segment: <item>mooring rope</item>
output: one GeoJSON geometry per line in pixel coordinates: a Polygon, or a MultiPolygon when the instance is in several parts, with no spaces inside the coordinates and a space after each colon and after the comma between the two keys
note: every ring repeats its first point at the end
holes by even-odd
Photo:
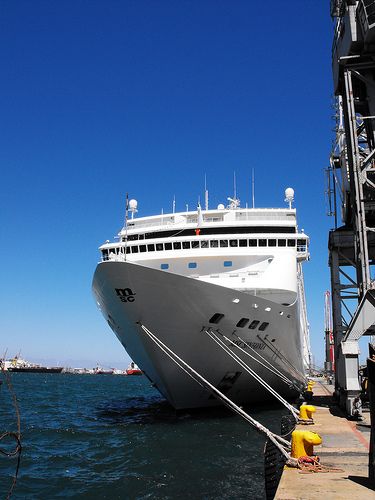
{"type": "Polygon", "coordinates": [[[307,377],[301,372],[296,369],[281,351],[274,346],[266,337],[264,339],[258,335],[257,334],[257,338],[265,344],[276,356],[280,358],[282,362],[290,367],[291,370],[300,378],[304,381],[305,381],[307,377]]]}
{"type": "MultiPolygon", "coordinates": [[[[289,386],[292,386],[299,390],[295,383],[284,374],[275,367],[265,358],[253,348],[245,342],[245,340],[240,337],[235,333],[232,334],[243,343],[250,350],[259,357],[262,361],[253,356],[248,352],[223,334],[223,338],[224,338],[237,348],[244,354],[249,357],[274,374],[280,378],[284,382],[289,386]]],[[[218,330],[217,333],[221,333],[218,330]]]]}
{"type": "Polygon", "coordinates": [[[215,333],[211,330],[205,330],[209,337],[213,340],[233,359],[248,373],[257,381],[268,391],[280,402],[291,412],[297,423],[298,419],[298,411],[287,401],[275,390],[258,374],[241,359],[238,355],[231,351],[229,347],[218,337],[217,333],[215,333]]]}
{"type": "Polygon", "coordinates": [[[179,366],[185,367],[184,372],[189,371],[193,379],[198,382],[199,381],[201,386],[202,386],[249,423],[259,432],[266,435],[276,446],[289,462],[293,461],[289,453],[290,447],[290,443],[279,435],[275,434],[249,415],[242,409],[215,387],[206,379],[181,358],[146,327],[141,323],[139,323],[140,327],[153,342],[174,362],[179,366]]]}
{"type": "Polygon", "coordinates": [[[16,485],[20,464],[22,450],[21,437],[21,433],[20,414],[17,399],[9,375],[5,370],[3,360],[0,360],[0,370],[3,374],[5,380],[9,391],[12,397],[13,403],[15,410],[17,421],[17,432],[5,432],[0,435],[0,442],[7,437],[9,437],[15,440],[16,444],[14,449],[10,451],[5,450],[7,449],[0,448],[0,454],[9,457],[13,457],[17,456],[17,461],[16,468],[12,483],[8,492],[5,498],[8,500],[11,496],[16,485]]]}

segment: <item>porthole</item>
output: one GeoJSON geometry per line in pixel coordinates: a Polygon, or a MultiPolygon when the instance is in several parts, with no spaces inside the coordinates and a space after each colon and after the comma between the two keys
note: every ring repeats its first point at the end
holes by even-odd
{"type": "Polygon", "coordinates": [[[209,320],[210,323],[218,324],[222,319],[224,316],[224,314],[220,313],[215,313],[209,320]]]}
{"type": "Polygon", "coordinates": [[[269,325],[269,323],[267,322],[263,322],[259,327],[259,331],[265,331],[269,325]]]}
{"type": "Polygon", "coordinates": [[[260,321],[256,320],[254,320],[250,323],[249,328],[250,329],[254,329],[259,325],[260,321]]]}
{"type": "Polygon", "coordinates": [[[236,327],[244,328],[248,323],[249,322],[249,318],[241,318],[236,325],[236,327]]]}

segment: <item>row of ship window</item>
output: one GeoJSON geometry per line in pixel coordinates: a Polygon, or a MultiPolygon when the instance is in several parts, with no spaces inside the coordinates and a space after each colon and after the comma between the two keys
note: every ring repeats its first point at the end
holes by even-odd
{"type": "MultiPolygon", "coordinates": [[[[258,320],[252,320],[247,328],[252,329],[257,329],[260,331],[265,331],[269,325],[269,322],[262,322],[262,323],[258,320]]],[[[217,324],[224,318],[224,314],[220,313],[215,313],[209,320],[210,323],[217,324]]],[[[243,328],[247,326],[250,320],[249,318],[241,318],[236,325],[238,327],[243,328]]]]}
{"type": "MultiPolygon", "coordinates": [[[[198,267],[198,264],[195,262],[189,262],[187,266],[190,269],[194,269],[198,267]]],[[[231,261],[224,261],[223,264],[224,267],[231,267],[233,266],[233,262],[231,261]]],[[[160,269],[165,270],[169,269],[169,264],[167,263],[163,263],[160,265],[160,269]]]]}
{"type": "MultiPolygon", "coordinates": [[[[307,240],[303,239],[265,239],[249,239],[213,240],[201,240],[183,241],[138,245],[126,246],[126,254],[132,253],[173,250],[190,249],[202,248],[253,247],[297,247],[297,251],[306,251],[307,247],[307,240]]],[[[119,247],[117,247],[109,250],[110,253],[119,253],[119,247]]],[[[108,249],[103,249],[103,256],[108,256],[108,249]]]]}

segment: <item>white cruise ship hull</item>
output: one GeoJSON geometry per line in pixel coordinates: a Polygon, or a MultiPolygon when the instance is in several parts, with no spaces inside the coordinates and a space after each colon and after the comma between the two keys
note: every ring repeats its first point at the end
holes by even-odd
{"type": "Polygon", "coordinates": [[[238,355],[284,397],[293,397],[304,384],[303,343],[299,320],[298,299],[294,304],[286,306],[249,294],[184,276],[154,269],[125,261],[108,261],[98,264],[93,281],[93,292],[103,315],[128,353],[171,405],[177,409],[214,406],[219,402],[163,353],[144,332],[140,326],[142,324],[213,385],[238,404],[245,406],[272,398],[265,389],[205,333],[208,328],[220,332],[235,341],[244,340],[244,350],[259,360],[261,365],[234,347],[233,351],[238,355]],[[267,363],[264,359],[291,381],[288,385],[276,374],[266,369],[267,363]],[[209,322],[216,313],[224,315],[217,324],[209,322]],[[243,317],[250,321],[243,327],[236,326],[243,317]],[[250,329],[249,325],[254,320],[259,321],[257,328],[250,329]],[[262,331],[258,327],[263,323],[267,323],[266,329],[262,331]]]}

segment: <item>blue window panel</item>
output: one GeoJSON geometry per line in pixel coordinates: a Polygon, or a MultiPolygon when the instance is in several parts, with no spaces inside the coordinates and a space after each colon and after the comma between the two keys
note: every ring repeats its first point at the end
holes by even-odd
{"type": "Polygon", "coordinates": [[[224,261],[224,267],[231,267],[233,265],[232,261],[224,261]]]}
{"type": "Polygon", "coordinates": [[[197,263],[195,262],[192,262],[188,263],[188,268],[197,268],[197,263]]]}
{"type": "Polygon", "coordinates": [[[169,264],[165,263],[161,264],[160,268],[163,269],[167,269],[169,268],[169,264]]]}

